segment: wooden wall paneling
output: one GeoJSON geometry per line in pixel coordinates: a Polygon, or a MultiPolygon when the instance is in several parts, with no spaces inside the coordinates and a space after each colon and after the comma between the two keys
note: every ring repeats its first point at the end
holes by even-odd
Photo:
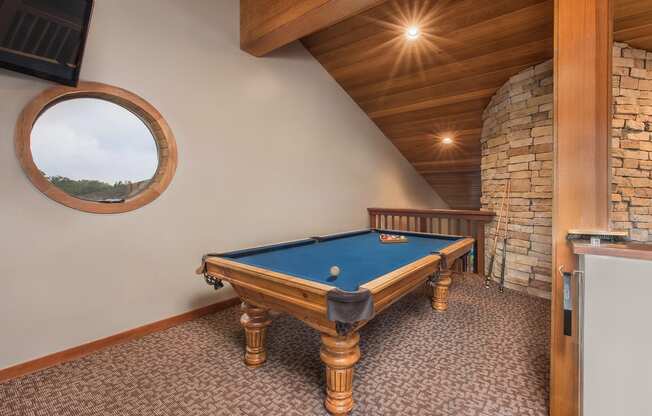
{"type": "Polygon", "coordinates": [[[575,257],[566,239],[568,228],[608,229],[609,157],[611,94],[611,57],[613,20],[610,0],[593,0],[575,1],[555,0],[555,88],[554,92],[555,116],[555,178],[553,212],[553,252],[551,350],[551,381],[550,410],[552,416],[579,416],[581,399],[578,334],[575,324],[573,336],[563,336],[563,282],[558,270],[572,271],[576,269],[575,257]]]}

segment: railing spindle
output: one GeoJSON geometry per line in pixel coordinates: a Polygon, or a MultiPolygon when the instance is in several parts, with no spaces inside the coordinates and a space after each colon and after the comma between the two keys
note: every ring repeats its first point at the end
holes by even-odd
{"type": "Polygon", "coordinates": [[[493,220],[495,213],[487,211],[452,210],[433,209],[428,210],[369,208],[370,227],[392,230],[400,230],[464,236],[470,236],[476,239],[474,254],[473,269],[476,273],[484,273],[485,257],[485,225],[493,220]]]}

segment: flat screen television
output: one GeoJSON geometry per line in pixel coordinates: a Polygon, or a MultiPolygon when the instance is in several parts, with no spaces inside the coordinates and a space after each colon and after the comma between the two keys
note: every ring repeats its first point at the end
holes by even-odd
{"type": "Polygon", "coordinates": [[[77,86],[85,45],[93,7],[93,0],[0,0],[0,67],[60,83],[66,85],[77,86]]]}

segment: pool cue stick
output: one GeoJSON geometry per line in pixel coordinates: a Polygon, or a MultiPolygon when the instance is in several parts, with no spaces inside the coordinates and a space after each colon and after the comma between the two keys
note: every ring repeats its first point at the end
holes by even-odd
{"type": "Polygon", "coordinates": [[[504,292],[505,278],[506,261],[507,251],[508,227],[510,210],[511,182],[509,182],[507,190],[507,204],[505,216],[505,222],[503,238],[503,260],[501,268],[500,282],[499,291],[504,292]]]}
{"type": "Polygon", "coordinates": [[[498,220],[496,227],[492,250],[491,253],[488,271],[485,276],[485,287],[488,288],[490,287],[490,282],[493,275],[493,271],[496,254],[498,240],[500,227],[502,219],[506,197],[507,189],[508,184],[511,183],[511,179],[508,179],[505,185],[505,189],[500,208],[498,220]]]}

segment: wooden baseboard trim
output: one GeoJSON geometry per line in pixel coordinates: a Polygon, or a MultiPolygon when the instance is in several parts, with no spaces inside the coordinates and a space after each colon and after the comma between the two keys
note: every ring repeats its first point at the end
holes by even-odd
{"type": "Polygon", "coordinates": [[[156,332],[161,331],[180,324],[233,306],[240,303],[240,299],[236,297],[222,301],[175,316],[135,328],[104,338],[64,350],[0,370],[0,383],[51,367],[69,361],[80,358],[102,349],[129,341],[156,332]]]}

